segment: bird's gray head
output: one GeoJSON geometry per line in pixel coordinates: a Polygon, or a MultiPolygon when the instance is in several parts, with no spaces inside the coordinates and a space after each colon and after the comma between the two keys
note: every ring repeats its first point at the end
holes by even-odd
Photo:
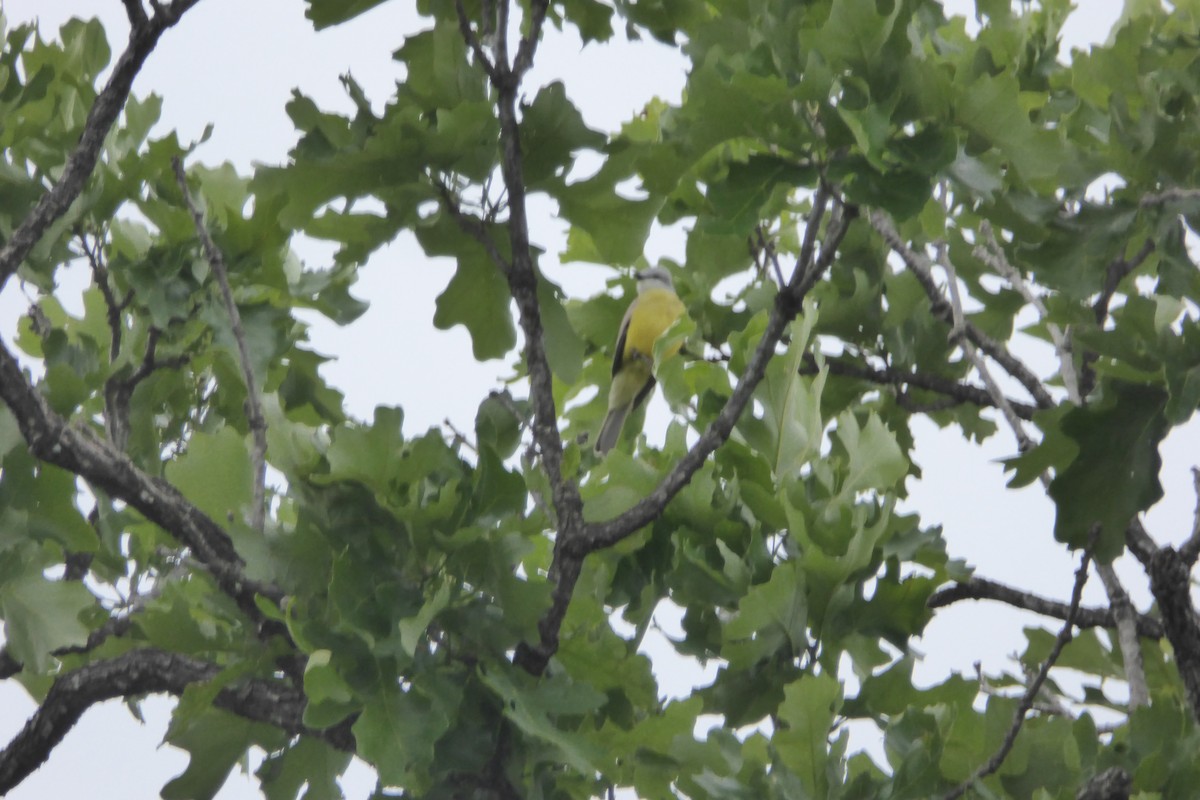
{"type": "Polygon", "coordinates": [[[655,266],[636,272],[635,276],[638,282],[638,289],[639,293],[644,292],[650,289],[663,288],[673,291],[673,283],[670,273],[664,268],[659,266],[655,266]]]}

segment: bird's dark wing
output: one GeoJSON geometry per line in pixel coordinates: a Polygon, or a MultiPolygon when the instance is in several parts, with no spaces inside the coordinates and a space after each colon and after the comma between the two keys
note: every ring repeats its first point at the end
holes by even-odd
{"type": "Polygon", "coordinates": [[[656,380],[652,375],[636,396],[630,410],[637,409],[643,403],[653,390],[656,384],[656,380]]]}
{"type": "Polygon", "coordinates": [[[613,357],[613,362],[611,374],[615,376],[624,364],[624,353],[627,333],[634,308],[637,302],[636,297],[627,310],[621,323],[613,357]]]}

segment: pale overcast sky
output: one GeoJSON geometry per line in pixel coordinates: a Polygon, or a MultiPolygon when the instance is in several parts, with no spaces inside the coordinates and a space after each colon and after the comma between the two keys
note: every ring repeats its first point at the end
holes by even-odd
{"type": "MultiPolygon", "coordinates": [[[[161,43],[134,85],[135,94],[162,94],[165,106],[158,133],[177,128],[183,141],[198,138],[207,123],[215,123],[213,136],[193,157],[208,164],[229,161],[245,173],[256,163],[282,163],[296,136],[283,108],[296,86],[325,108],[350,109],[337,77],[349,70],[378,107],[388,99],[400,71],[391,57],[405,33],[425,27],[404,1],[387,4],[348,24],[316,35],[306,20],[300,0],[203,0],[161,43]]],[[[340,359],[325,376],[346,394],[351,413],[367,418],[375,404],[403,405],[406,433],[417,433],[450,417],[460,429],[470,429],[479,399],[507,373],[506,362],[475,363],[463,330],[437,331],[431,325],[433,302],[451,274],[448,262],[428,268],[410,236],[376,254],[354,291],[373,303],[371,311],[347,330],[317,323],[312,336],[315,349],[340,359]],[[388,356],[380,343],[397,343],[394,369],[379,369],[388,356]]],[[[1013,454],[1011,438],[1003,431],[981,448],[964,445],[957,432],[919,428],[917,457],[925,478],[913,484],[909,507],[920,511],[926,524],[942,522],[951,554],[981,566],[981,574],[1058,597],[1068,595],[1075,561],[1050,540],[1053,509],[1038,488],[1009,493],[997,459],[1013,454]]],[[[144,703],[148,724],[137,723],[119,702],[92,709],[41,769],[8,796],[13,800],[68,796],[151,798],[186,765],[186,753],[160,746],[171,701],[155,698],[144,703]]],[[[551,31],[526,90],[532,96],[538,84],[561,78],[591,126],[611,131],[638,111],[652,96],[678,101],[686,65],[674,51],[651,42],[580,49],[577,38],[551,31]]],[[[917,676],[932,683],[953,670],[970,672],[976,659],[991,673],[1010,667],[1006,657],[1023,646],[1022,625],[1037,621],[996,605],[962,604],[943,611],[915,647],[927,656],[917,676]]],[[[1169,496],[1148,518],[1153,534],[1181,541],[1190,524],[1193,499],[1188,468],[1200,446],[1196,424],[1170,438],[1165,448],[1163,478],[1169,496]]],[[[49,37],[72,15],[101,15],[116,53],[123,45],[128,30],[120,0],[2,0],[9,24],[40,18],[43,37],[49,37]]],[[[1064,31],[1069,48],[1104,40],[1123,3],[1118,0],[1089,0],[1064,31]]],[[[7,742],[34,708],[24,691],[10,681],[0,684],[0,741],[7,742]]],[[[601,291],[612,270],[575,265],[559,269],[550,258],[549,273],[576,297],[601,291]]],[[[547,202],[534,201],[534,239],[551,255],[561,250],[563,232],[547,202]]],[[[0,337],[10,342],[26,301],[14,280],[0,293],[0,337]]],[[[665,691],[683,693],[704,671],[659,661],[665,691]]],[[[683,262],[683,240],[678,231],[659,231],[647,246],[648,259],[668,254],[683,262]]],[[[358,767],[344,783],[349,798],[364,798],[374,786],[369,770],[358,767]]],[[[234,776],[219,795],[226,800],[259,797],[254,780],[234,776]]],[[[319,266],[332,250],[319,242],[297,245],[307,263],[319,266]]],[[[1144,578],[1129,581],[1135,602],[1145,609],[1144,578]]],[[[1092,602],[1102,602],[1098,580],[1087,587],[1092,602]]],[[[1053,369],[1044,352],[1035,356],[1044,375],[1053,369]]],[[[971,2],[953,2],[950,8],[970,16],[971,2]]],[[[672,629],[670,614],[664,610],[663,627],[672,629]]]]}

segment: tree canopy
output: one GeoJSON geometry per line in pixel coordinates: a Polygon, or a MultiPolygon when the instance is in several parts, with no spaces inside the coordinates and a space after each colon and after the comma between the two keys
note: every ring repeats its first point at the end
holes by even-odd
{"type": "MultiPolygon", "coordinates": [[[[74,19],[49,39],[29,24],[4,29],[0,73],[0,284],[23,283],[30,309],[0,345],[0,678],[19,681],[41,706],[0,755],[0,794],[22,783],[93,703],[163,692],[179,697],[166,741],[191,753],[189,768],[163,788],[164,798],[211,798],[250,748],[267,754],[256,774],[268,799],[340,797],[337,779],[355,754],[379,773],[378,797],[671,798],[1189,797],[1200,782],[1200,627],[1190,592],[1200,530],[1148,531],[1141,515],[1162,497],[1160,444],[1200,406],[1200,273],[1187,245],[1200,205],[1200,2],[1129,0],[1107,43],[1066,57],[1058,45],[1069,2],[977,0],[974,26],[930,0],[418,0],[427,27],[395,43],[405,77],[384,104],[344,77],[353,113],[331,112],[297,91],[286,106],[300,139],[287,156],[250,174],[199,160],[196,143],[153,134],[162,100],[130,94],[140,66],[200,0],[122,0],[133,31],[115,61],[100,23],[74,19]],[[366,307],[351,289],[368,258],[403,232],[457,268],[429,314],[438,328],[466,328],[474,357],[511,366],[513,379],[480,399],[474,429],[402,433],[404,396],[366,420],[351,418],[308,341],[307,313],[350,326],[366,307]],[[940,529],[903,510],[918,419],[956,430],[971,441],[1009,437],[1011,488],[1041,483],[1057,510],[1051,536],[1078,559],[1062,603],[995,581],[948,550],[940,529]],[[630,429],[613,453],[597,457],[591,443],[603,415],[614,338],[654,223],[686,228],[686,251],[664,260],[688,313],[660,342],[659,385],[673,413],[661,438],[630,429]],[[590,129],[564,82],[528,79],[547,28],[571,28],[591,47],[620,34],[677,47],[690,65],[681,102],[653,101],[615,132],[590,129]],[[1007,603],[1045,618],[1028,632],[1019,675],[947,676],[932,686],[914,682],[915,642],[938,609],[966,599],[1007,603]],[[676,656],[719,665],[714,682],[681,698],[664,693],[640,644],[664,603],[682,610],[676,656]],[[572,297],[545,275],[546,249],[529,232],[533,196],[543,197],[569,230],[560,260],[614,266],[609,292],[572,297]],[[92,275],[77,315],[57,297],[56,275],[74,263],[92,275]],[[1156,603],[1135,609],[1111,564],[1132,558],[1156,603]],[[300,234],[337,244],[332,262],[313,269],[293,249],[300,234]],[[1035,339],[1055,354],[1050,372],[1032,367],[1021,344],[1035,339]],[[1081,590],[1094,574],[1111,602],[1088,607],[1081,590]],[[850,728],[883,742],[872,752],[851,747],[850,728]],[[1080,691],[1055,678],[1065,668],[1083,676],[1080,691]]],[[[306,0],[317,29],[341,24],[384,1],[306,0]]]]}

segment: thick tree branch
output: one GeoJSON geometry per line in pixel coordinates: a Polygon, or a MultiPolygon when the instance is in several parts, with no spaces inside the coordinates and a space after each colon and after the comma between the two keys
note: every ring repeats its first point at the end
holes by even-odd
{"type": "MultiPolygon", "coordinates": [[[[1065,621],[1071,609],[1068,604],[1016,589],[1001,583],[978,577],[973,577],[968,580],[937,591],[927,600],[927,606],[932,609],[941,608],[965,600],[993,600],[1024,610],[1065,621]]],[[[1081,629],[1095,627],[1116,628],[1116,618],[1111,608],[1091,608],[1079,607],[1075,613],[1074,624],[1081,629]]],[[[1134,618],[1138,636],[1157,640],[1165,635],[1162,624],[1153,617],[1137,614],[1134,618]]]]}
{"type": "Polygon", "coordinates": [[[498,108],[503,152],[501,170],[508,196],[508,228],[511,256],[510,267],[505,275],[518,310],[520,323],[525,340],[525,358],[530,380],[530,400],[533,412],[532,431],[551,486],[553,503],[558,520],[560,536],[582,525],[582,505],[577,486],[562,476],[562,444],[553,397],[553,381],[545,350],[540,310],[537,297],[537,274],[530,245],[521,146],[516,106],[519,85],[506,79],[498,87],[498,108]]]}
{"type": "Polygon", "coordinates": [[[1148,566],[1151,590],[1157,602],[1167,637],[1173,647],[1175,664],[1183,681],[1187,698],[1194,720],[1200,721],[1200,624],[1191,600],[1190,567],[1178,551],[1170,547],[1162,547],[1154,554],[1148,566]]]}
{"type": "Polygon", "coordinates": [[[283,599],[278,589],[253,582],[245,576],[242,563],[229,537],[214,521],[194,506],[171,484],[142,472],[120,451],[87,428],[72,425],[52,410],[44,397],[30,384],[15,358],[0,342],[0,397],[10,408],[33,455],[83,478],[92,486],[122,500],[184,544],[213,576],[220,589],[230,596],[250,618],[273,629],[264,619],[255,602],[255,595],[260,594],[278,603],[283,599]]]}
{"type": "MultiPolygon", "coordinates": [[[[932,274],[932,262],[927,255],[911,248],[900,235],[890,215],[880,209],[873,209],[869,215],[870,223],[894,252],[898,254],[921,284],[930,300],[933,313],[945,323],[954,326],[953,310],[934,280],[932,274]]],[[[995,361],[1027,390],[1040,408],[1051,408],[1056,404],[1037,376],[1033,373],[1003,345],[985,334],[969,321],[965,321],[963,327],[964,337],[995,361]]]]}
{"type": "MultiPolygon", "coordinates": [[[[155,649],[136,649],[114,658],[89,664],[59,677],[34,715],[0,754],[0,796],[9,791],[45,762],[54,748],[92,705],[110,699],[156,693],[182,694],[188,686],[213,679],[222,671],[218,665],[188,656],[155,649]]],[[[248,719],[276,726],[291,735],[317,736],[339,750],[354,752],[355,745],[348,720],[328,730],[318,731],[304,727],[302,720],[306,701],[302,691],[286,683],[263,679],[252,679],[221,689],[213,705],[248,719]]]]}
{"type": "Polygon", "coordinates": [[[105,138],[124,105],[136,76],[164,32],[178,22],[182,15],[200,0],[174,0],[168,4],[156,6],[154,14],[148,17],[139,3],[130,0],[125,3],[131,24],[129,44],[115,64],[107,83],[94,102],[88,114],[79,143],[68,158],[58,181],[40,197],[34,207],[16,228],[0,252],[0,289],[17,270],[49,226],[64,214],[82,191],[97,162],[105,138]]]}
{"type": "Polygon", "coordinates": [[[253,494],[251,516],[251,527],[261,533],[265,523],[265,496],[267,429],[258,383],[254,373],[244,328],[228,279],[228,271],[223,254],[216,245],[204,223],[203,215],[191,196],[181,160],[176,156],[171,161],[185,205],[190,213],[207,259],[217,280],[230,321],[232,334],[237,344],[240,365],[247,392],[245,407],[248,425],[252,435],[251,463],[253,478],[253,494]]]}
{"type": "Polygon", "coordinates": [[[943,800],[955,800],[960,797],[977,782],[996,772],[1004,762],[1012,748],[1037,695],[1066,644],[1073,638],[1074,620],[1080,605],[1083,589],[1087,579],[1092,555],[1090,545],[1082,555],[1080,565],[1076,572],[1067,618],[1057,637],[1051,651],[1030,683],[1021,699],[1010,726],[998,751],[968,779],[943,796],[943,800]]]}

